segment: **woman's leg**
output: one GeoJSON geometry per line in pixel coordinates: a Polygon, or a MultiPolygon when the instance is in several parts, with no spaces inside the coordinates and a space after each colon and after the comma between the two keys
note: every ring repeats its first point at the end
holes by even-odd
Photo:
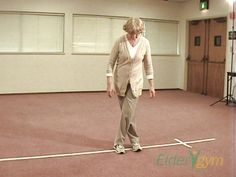
{"type": "Polygon", "coordinates": [[[127,88],[126,94],[124,97],[118,96],[119,101],[121,109],[121,114],[122,112],[119,129],[115,140],[114,145],[120,144],[123,145],[125,140],[126,135],[127,133],[132,144],[137,143],[139,143],[139,138],[136,132],[135,119],[135,115],[134,117],[136,106],[138,101],[138,97],[135,97],[132,93],[132,91],[129,84],[129,86],[127,88]]]}

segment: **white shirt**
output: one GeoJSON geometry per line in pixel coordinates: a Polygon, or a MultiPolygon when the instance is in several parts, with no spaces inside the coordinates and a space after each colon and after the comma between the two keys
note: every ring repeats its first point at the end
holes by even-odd
{"type": "Polygon", "coordinates": [[[133,47],[128,40],[126,41],[128,49],[131,59],[134,59],[137,52],[137,50],[140,44],[140,39],[137,44],[133,47]]]}

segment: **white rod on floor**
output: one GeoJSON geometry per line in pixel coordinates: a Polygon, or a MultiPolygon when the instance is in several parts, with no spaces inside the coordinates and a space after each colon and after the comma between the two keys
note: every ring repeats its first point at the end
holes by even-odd
{"type": "Polygon", "coordinates": [[[191,148],[193,147],[184,142],[176,138],[175,141],[176,141],[189,148],[191,148]]]}
{"type": "MultiPolygon", "coordinates": [[[[115,152],[115,150],[102,150],[98,151],[83,152],[73,153],[58,154],[50,155],[43,155],[35,156],[23,157],[5,158],[0,159],[0,162],[14,161],[27,160],[43,159],[50,158],[64,157],[77,156],[86,155],[97,154],[106,153],[115,152]]],[[[165,144],[157,145],[144,146],[141,148],[145,149],[154,148],[167,147],[179,145],[190,144],[205,142],[214,141],[215,139],[216,138],[212,138],[210,139],[204,139],[191,141],[183,142],[183,141],[176,143],[165,144]]],[[[126,150],[131,150],[131,148],[127,148],[126,150]]]]}

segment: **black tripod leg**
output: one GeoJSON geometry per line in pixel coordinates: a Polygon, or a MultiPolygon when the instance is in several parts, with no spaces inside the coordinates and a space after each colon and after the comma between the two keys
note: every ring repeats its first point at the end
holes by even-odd
{"type": "Polygon", "coordinates": [[[211,104],[210,106],[212,106],[219,102],[223,101],[225,98],[228,98],[228,96],[226,96],[221,99],[211,104]]]}

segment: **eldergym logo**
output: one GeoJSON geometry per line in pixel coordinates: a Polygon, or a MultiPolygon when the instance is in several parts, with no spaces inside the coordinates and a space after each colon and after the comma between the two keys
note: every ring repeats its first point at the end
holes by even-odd
{"type": "Polygon", "coordinates": [[[192,168],[197,169],[204,169],[215,166],[220,167],[218,166],[223,166],[224,162],[224,158],[220,156],[208,156],[201,153],[201,151],[188,151],[188,154],[184,156],[183,155],[173,154],[159,154],[157,157],[156,161],[157,165],[162,166],[181,166],[189,164],[192,164],[192,168]]]}

